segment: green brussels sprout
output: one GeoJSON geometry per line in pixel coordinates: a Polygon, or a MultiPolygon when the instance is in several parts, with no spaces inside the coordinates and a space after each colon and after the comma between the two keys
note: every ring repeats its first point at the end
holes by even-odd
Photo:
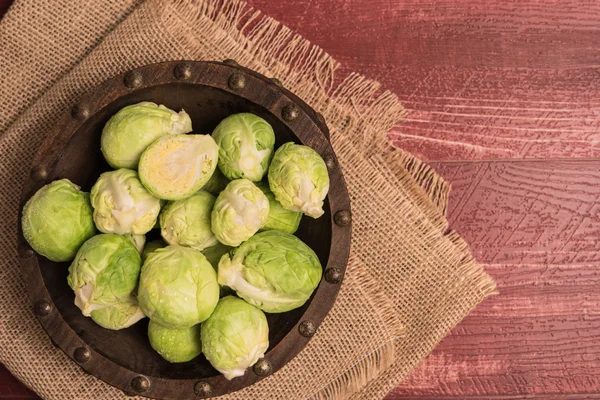
{"type": "Polygon", "coordinates": [[[75,303],[82,311],[83,315],[90,316],[91,312],[114,304],[120,301],[125,301],[133,291],[137,283],[141,265],[141,258],[133,243],[126,237],[113,234],[99,234],[86,241],[81,247],[69,268],[68,283],[75,293],[75,303]]]}
{"type": "Polygon", "coordinates": [[[129,235],[125,235],[134,245],[140,254],[142,254],[146,241],[146,237],[145,235],[141,235],[127,234],[129,235]]]}
{"type": "Polygon", "coordinates": [[[240,299],[232,296],[227,296],[220,300],[214,312],[202,325],[201,333],[202,351],[212,366],[224,375],[226,379],[230,380],[236,377],[244,375],[246,369],[255,364],[257,360],[263,357],[269,345],[268,335],[269,329],[266,317],[262,311],[240,299]]]}
{"type": "Polygon", "coordinates": [[[276,230],[293,234],[297,231],[303,214],[298,212],[287,210],[275,199],[275,195],[271,192],[267,183],[263,182],[260,182],[256,184],[266,196],[269,201],[269,212],[268,217],[264,225],[259,231],[276,230]]]}
{"type": "Polygon", "coordinates": [[[220,122],[211,135],[219,146],[219,155],[218,166],[222,173],[230,180],[244,178],[254,181],[260,181],[267,171],[268,165],[273,153],[275,138],[273,128],[263,119],[251,113],[232,114],[220,122]]]}
{"type": "Polygon", "coordinates": [[[160,354],[163,358],[172,363],[181,363],[189,361],[200,355],[202,350],[201,341],[201,324],[192,325],[192,327],[180,329],[172,329],[166,328],[151,320],[148,326],[148,335],[150,343],[153,349],[160,354]]]}
{"type": "Polygon", "coordinates": [[[223,190],[224,190],[227,185],[229,181],[222,173],[219,168],[216,168],[210,179],[208,181],[202,188],[202,190],[206,191],[216,196],[223,190]]]}
{"type": "Polygon", "coordinates": [[[139,180],[137,172],[132,170],[122,168],[118,170],[102,173],[92,188],[91,193],[91,203],[94,210],[93,216],[97,227],[100,231],[107,233],[143,235],[153,228],[160,211],[160,201],[146,190],[139,180]]]}
{"type": "Polygon", "coordinates": [[[160,216],[161,235],[167,243],[174,245],[179,245],[193,248],[200,251],[206,248],[217,244],[217,240],[211,229],[211,213],[216,198],[208,192],[201,190],[190,196],[185,199],[169,202],[163,209],[160,216]]]}
{"type": "Polygon", "coordinates": [[[96,230],[92,216],[93,211],[89,199],[89,194],[80,191],[78,187],[67,179],[61,179],[48,184],[41,188],[28,200],[23,209],[21,222],[23,234],[27,242],[36,252],[52,261],[61,262],[72,260],[83,243],[95,234],[96,230]]]}
{"type": "Polygon", "coordinates": [[[167,246],[167,244],[164,240],[160,239],[152,241],[146,243],[141,254],[142,263],[143,261],[144,263],[149,254],[156,250],[167,246]]]}
{"type": "Polygon", "coordinates": [[[329,178],[327,168],[325,163],[318,153],[309,147],[288,142],[280,147],[275,153],[268,172],[269,185],[277,200],[285,209],[303,213],[313,218],[319,218],[323,213],[323,202],[329,189],[329,178]]]}
{"type": "Polygon", "coordinates": [[[158,249],[149,254],[142,268],[138,291],[138,299],[143,312],[152,320],[169,329],[179,329],[188,328],[207,319],[213,311],[219,298],[219,286],[216,279],[216,272],[203,254],[196,250],[180,246],[171,245],[164,248],[158,249]]]}
{"type": "Polygon", "coordinates": [[[122,168],[136,169],[141,155],[148,146],[160,137],[169,134],[184,134],[192,131],[192,124],[189,115],[183,110],[178,113],[164,106],[149,102],[142,102],[137,104],[126,106],[110,118],[102,131],[101,142],[101,150],[108,163],[115,169],[122,168]]]}
{"type": "Polygon", "coordinates": [[[233,248],[225,245],[217,241],[217,244],[213,246],[207,248],[202,251],[206,258],[217,272],[219,262],[222,256],[232,250],[233,248]]]}
{"type": "Polygon", "coordinates": [[[158,198],[168,200],[179,200],[190,196],[206,184],[216,169],[218,156],[218,146],[210,135],[185,135],[167,135],[160,138],[150,145],[143,153],[140,159],[139,168],[140,179],[146,188],[158,198]]]}
{"type": "Polygon", "coordinates": [[[223,256],[218,267],[218,284],[229,286],[244,300],[266,312],[273,313],[279,313],[289,311],[302,306],[309,298],[320,282],[322,273],[322,268],[319,260],[313,250],[296,237],[290,234],[278,231],[270,230],[255,235],[230,253],[223,256]]]}
{"type": "Polygon", "coordinates": [[[104,328],[112,330],[118,330],[126,328],[136,323],[145,317],[140,308],[137,299],[131,294],[127,299],[108,306],[104,308],[93,310],[91,313],[92,320],[104,328]]]}
{"type": "Polygon", "coordinates": [[[211,228],[217,239],[222,243],[226,245],[235,247],[251,237],[263,226],[267,219],[269,211],[269,202],[266,196],[250,181],[246,179],[239,179],[230,182],[225,189],[218,196],[213,209],[211,217],[211,228]]]}

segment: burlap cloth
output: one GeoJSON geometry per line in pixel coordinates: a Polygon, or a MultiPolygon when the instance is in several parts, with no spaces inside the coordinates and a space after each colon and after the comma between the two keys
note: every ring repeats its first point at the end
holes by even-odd
{"type": "Polygon", "coordinates": [[[331,130],[332,143],[347,179],[353,210],[353,238],[350,264],[336,303],[308,347],[276,374],[227,397],[233,399],[360,398],[380,398],[400,382],[467,313],[496,288],[494,282],[473,259],[465,242],[448,228],[444,215],[449,187],[435,172],[408,154],[387,145],[386,132],[403,118],[404,111],[394,94],[381,91],[378,83],[355,74],[333,77],[338,65],[332,58],[284,26],[237,1],[198,0],[194,2],[87,0],[16,0],[0,25],[0,321],[0,359],[13,374],[46,399],[124,399],[124,393],[85,373],[59,350],[53,347],[32,313],[17,261],[16,237],[19,191],[37,147],[58,116],[70,108],[84,92],[113,75],[145,64],[174,59],[220,60],[230,58],[268,76],[273,76],[324,115],[331,130]]]}

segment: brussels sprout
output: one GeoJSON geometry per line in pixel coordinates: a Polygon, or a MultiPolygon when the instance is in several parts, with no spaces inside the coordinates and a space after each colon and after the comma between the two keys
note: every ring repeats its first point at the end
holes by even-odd
{"type": "Polygon", "coordinates": [[[208,181],[202,188],[202,190],[206,191],[216,196],[223,190],[224,190],[227,185],[229,181],[222,173],[219,168],[216,168],[214,173],[208,181]]]}
{"type": "Polygon", "coordinates": [[[193,194],[206,184],[216,169],[218,156],[218,146],[210,135],[166,135],[157,140],[144,151],[140,159],[139,168],[140,179],[146,188],[157,197],[166,200],[176,200],[183,199],[193,194]]]}
{"type": "Polygon", "coordinates": [[[97,309],[91,312],[91,317],[93,321],[104,328],[112,330],[118,330],[126,328],[136,323],[145,317],[141,310],[135,297],[131,295],[127,299],[101,309],[97,309]]]}
{"type": "Polygon", "coordinates": [[[218,166],[222,173],[230,180],[244,178],[254,181],[260,181],[267,171],[268,165],[273,153],[275,138],[273,128],[263,119],[251,113],[242,113],[232,115],[222,120],[211,134],[219,146],[219,157],[218,166]]]}
{"type": "Polygon", "coordinates": [[[275,153],[268,172],[269,185],[277,200],[285,209],[303,213],[313,218],[319,218],[323,213],[323,202],[329,189],[329,177],[325,163],[318,153],[309,147],[288,142],[280,147],[275,153]]]}
{"type": "Polygon", "coordinates": [[[139,235],[127,234],[129,235],[125,235],[134,245],[140,254],[142,254],[146,241],[146,236],[144,235],[139,235]]]}
{"type": "Polygon", "coordinates": [[[75,292],[75,303],[82,311],[84,316],[90,316],[91,312],[111,305],[117,302],[127,300],[137,284],[141,263],[140,255],[131,241],[126,237],[113,234],[99,234],[86,241],[81,247],[69,268],[68,284],[75,292]]]}
{"type": "Polygon", "coordinates": [[[313,250],[292,234],[271,230],[257,234],[230,253],[223,256],[218,267],[218,280],[219,284],[228,286],[235,290],[240,297],[266,312],[273,313],[279,313],[289,311],[302,306],[308,299],[319,284],[322,273],[322,268],[318,258],[313,250]]]}
{"type": "Polygon", "coordinates": [[[190,247],[200,251],[217,243],[217,239],[211,230],[211,212],[215,201],[215,197],[207,192],[200,190],[188,198],[168,203],[161,212],[160,217],[161,234],[167,243],[174,245],[177,244],[183,246],[190,247]]]}
{"type": "Polygon", "coordinates": [[[260,231],[273,230],[277,230],[293,234],[297,231],[302,217],[302,213],[284,209],[282,205],[275,199],[275,195],[271,192],[267,183],[263,182],[260,182],[256,184],[266,196],[269,201],[269,213],[266,221],[260,231]]]}
{"type": "Polygon", "coordinates": [[[156,250],[167,246],[167,243],[163,241],[165,240],[160,239],[152,241],[146,243],[141,254],[142,263],[143,261],[144,263],[149,254],[156,250]]]}
{"type": "Polygon", "coordinates": [[[262,311],[240,299],[232,296],[227,296],[220,300],[213,314],[202,325],[201,333],[202,351],[212,366],[224,375],[226,379],[230,380],[236,377],[244,375],[246,369],[256,363],[258,359],[263,357],[269,345],[268,336],[269,329],[266,317],[262,311]]]}
{"type": "Polygon", "coordinates": [[[204,249],[202,252],[206,258],[217,272],[219,262],[222,256],[232,250],[233,248],[225,245],[217,241],[217,244],[208,248],[204,249]]]}
{"type": "Polygon", "coordinates": [[[149,193],[141,183],[135,171],[123,168],[115,171],[111,171],[101,174],[91,191],[91,203],[94,210],[93,216],[97,227],[100,231],[107,233],[143,235],[152,229],[160,211],[160,201],[149,193]]]}
{"type": "Polygon", "coordinates": [[[201,341],[200,323],[191,327],[182,329],[168,329],[151,320],[148,326],[148,335],[150,343],[153,349],[159,353],[163,358],[172,363],[181,363],[189,361],[200,355],[202,350],[201,341]]]}
{"type": "Polygon", "coordinates": [[[216,273],[203,254],[196,250],[184,247],[171,245],[164,248],[158,249],[149,254],[142,268],[138,291],[138,299],[143,312],[152,320],[169,329],[179,329],[188,328],[207,319],[215,308],[219,297],[219,286],[216,280],[216,273]]]}
{"type": "Polygon", "coordinates": [[[191,120],[188,114],[183,110],[178,113],[165,107],[151,102],[142,102],[137,104],[126,106],[109,119],[102,132],[101,141],[101,150],[108,163],[115,169],[122,168],[136,169],[142,153],[148,146],[161,136],[168,134],[181,134],[191,132],[192,128],[191,120]]]}
{"type": "Polygon", "coordinates": [[[95,234],[96,230],[92,216],[93,211],[89,199],[89,194],[83,192],[67,179],[61,179],[48,184],[37,191],[28,201],[24,207],[21,221],[23,234],[30,246],[39,254],[53,261],[60,262],[73,260],[77,251],[84,242],[95,234]]]}
{"type": "Polygon", "coordinates": [[[252,236],[263,226],[267,219],[269,211],[269,202],[266,196],[250,181],[246,179],[240,179],[229,182],[225,190],[220,193],[215,203],[211,217],[211,227],[217,239],[223,244],[235,247],[252,236]]]}

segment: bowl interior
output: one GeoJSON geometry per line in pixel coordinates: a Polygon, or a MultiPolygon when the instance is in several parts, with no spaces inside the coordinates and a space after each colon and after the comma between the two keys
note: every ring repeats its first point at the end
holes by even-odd
{"type": "MultiPolygon", "coordinates": [[[[111,116],[124,106],[142,101],[152,101],[178,111],[183,109],[190,114],[195,134],[209,134],[223,118],[233,113],[250,112],[259,115],[272,125],[276,134],[276,147],[288,141],[301,142],[288,127],[266,109],[234,94],[215,88],[196,84],[168,83],[142,89],[116,99],[85,121],[62,150],[58,162],[49,172],[49,180],[67,178],[81,186],[83,190],[89,191],[101,172],[111,170],[100,152],[100,139],[102,128],[111,116]]],[[[74,295],[67,283],[68,263],[55,263],[39,256],[40,268],[45,284],[58,310],[69,325],[88,345],[114,362],[139,374],[174,379],[208,378],[219,374],[202,355],[187,363],[173,364],[166,361],[151,348],[147,336],[147,319],[141,321],[130,328],[118,331],[107,330],[95,324],[90,318],[84,317],[74,303],[74,295]]],[[[324,268],[328,260],[332,237],[331,214],[329,204],[326,199],[325,215],[317,220],[304,216],[296,235],[315,251],[324,268]]],[[[312,299],[300,308],[283,314],[268,314],[270,350],[296,325],[312,299]]],[[[160,237],[159,231],[151,231],[147,236],[148,241],[160,237]]]]}

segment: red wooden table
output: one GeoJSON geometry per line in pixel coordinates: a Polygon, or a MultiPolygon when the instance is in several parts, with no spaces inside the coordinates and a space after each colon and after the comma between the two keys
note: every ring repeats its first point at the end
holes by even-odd
{"type": "MultiPolygon", "coordinates": [[[[507,0],[500,2],[481,0],[344,0],[279,2],[268,0],[249,0],[251,4],[284,23],[330,53],[348,69],[377,79],[401,97],[410,112],[408,120],[391,133],[398,145],[431,162],[442,176],[453,184],[448,215],[452,225],[471,245],[473,252],[499,284],[500,295],[487,299],[444,339],[429,358],[387,397],[402,399],[600,399],[600,165],[600,2],[584,0],[507,0]]],[[[0,367],[0,398],[37,398],[0,367]]]]}

